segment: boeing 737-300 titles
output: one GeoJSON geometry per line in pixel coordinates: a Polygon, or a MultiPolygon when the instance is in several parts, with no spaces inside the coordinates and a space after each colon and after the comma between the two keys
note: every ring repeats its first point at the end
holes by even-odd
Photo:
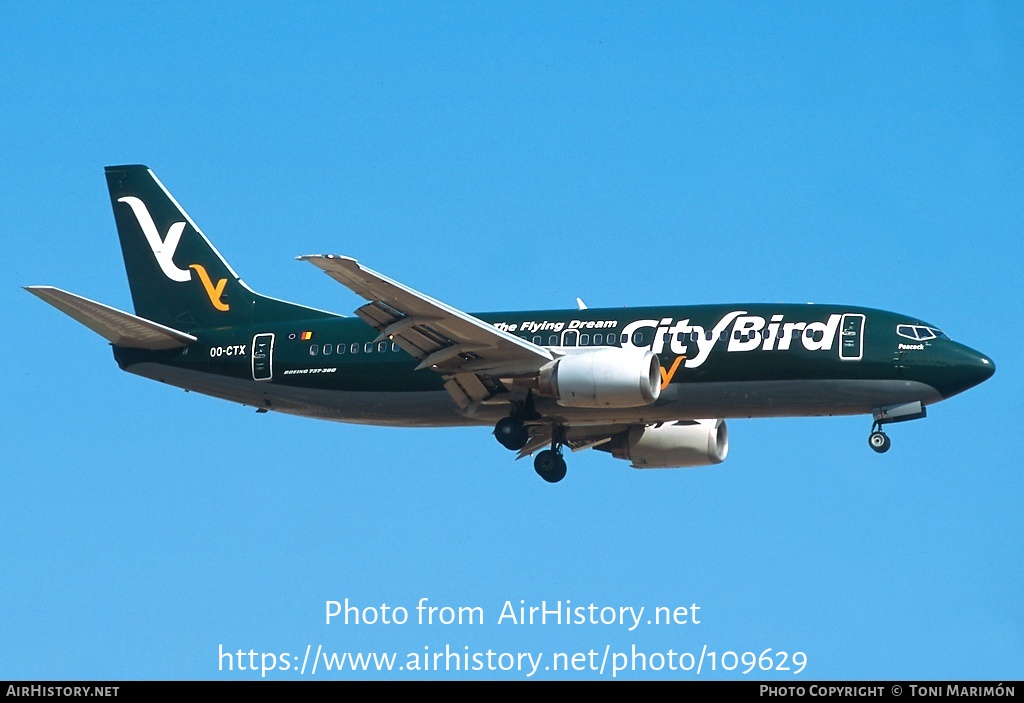
{"type": "Polygon", "coordinates": [[[884,425],[924,417],[928,406],[975,386],[994,374],[994,363],[983,354],[951,340],[935,326],[909,315],[853,306],[778,304],[708,305],[602,309],[531,311],[467,314],[371,270],[350,258],[333,255],[299,256],[368,301],[351,318],[259,295],[244,283],[147,166],[108,166],[106,176],[135,310],[134,315],[50,286],[31,286],[26,289],[108,339],[120,369],[258,409],[346,422],[399,426],[490,425],[499,443],[521,456],[535,455],[534,468],[543,479],[556,483],[566,475],[563,449],[597,448],[638,468],[692,467],[720,463],[729,452],[725,418],[872,414],[869,445],[879,453],[891,447],[884,425]]]}

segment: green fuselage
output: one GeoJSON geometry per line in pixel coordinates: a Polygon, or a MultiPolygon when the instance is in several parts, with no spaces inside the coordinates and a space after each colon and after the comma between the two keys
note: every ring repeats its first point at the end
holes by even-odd
{"type": "MultiPolygon", "coordinates": [[[[932,326],[909,316],[873,309],[832,305],[750,304],[483,313],[475,316],[505,332],[568,354],[604,346],[647,348],[659,355],[663,383],[661,397],[650,407],[623,409],[573,409],[540,397],[538,408],[545,417],[575,422],[623,424],[704,417],[752,417],[870,413],[875,408],[918,401],[925,406],[966,390],[991,376],[995,366],[981,353],[948,339],[932,326]]],[[[159,352],[115,347],[115,356],[122,369],[172,384],[257,407],[334,420],[394,425],[431,425],[489,424],[508,412],[500,405],[460,410],[443,389],[444,377],[430,369],[416,370],[416,360],[357,318],[325,316],[281,323],[189,330],[199,341],[182,349],[159,352]]]]}

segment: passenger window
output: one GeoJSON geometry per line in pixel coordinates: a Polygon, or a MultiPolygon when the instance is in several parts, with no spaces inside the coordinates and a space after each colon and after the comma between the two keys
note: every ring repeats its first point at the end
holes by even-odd
{"type": "Polygon", "coordinates": [[[558,339],[557,335],[550,335],[548,341],[549,346],[556,346],[558,343],[558,339]]]}
{"type": "Polygon", "coordinates": [[[388,343],[385,341],[381,341],[377,346],[377,351],[380,352],[384,352],[386,351],[388,347],[388,343]]]}
{"type": "Polygon", "coordinates": [[[338,344],[337,347],[337,353],[340,354],[344,354],[346,351],[346,346],[343,344],[338,344]]]}
{"type": "Polygon", "coordinates": [[[541,345],[542,343],[542,337],[538,335],[534,336],[532,340],[534,344],[541,345]]]}
{"type": "Polygon", "coordinates": [[[393,352],[397,352],[401,349],[397,343],[393,342],[391,346],[392,346],[392,350],[393,352]]]}
{"type": "Polygon", "coordinates": [[[374,346],[372,342],[369,342],[365,343],[363,348],[364,352],[369,353],[373,351],[374,346]]]}
{"type": "Polygon", "coordinates": [[[352,343],[350,347],[350,352],[353,354],[357,354],[359,351],[359,344],[357,343],[352,343]]]}
{"type": "Polygon", "coordinates": [[[310,347],[309,352],[311,356],[316,356],[318,353],[318,345],[313,343],[310,347]]]}
{"type": "Polygon", "coordinates": [[[330,355],[332,352],[332,345],[330,344],[325,344],[323,347],[323,354],[326,355],[330,355]]]}
{"type": "Polygon", "coordinates": [[[599,333],[596,333],[593,338],[594,345],[601,345],[603,342],[603,335],[599,333]]]}
{"type": "Polygon", "coordinates": [[[589,345],[590,338],[588,334],[582,334],[579,341],[581,346],[585,346],[589,345]]]}

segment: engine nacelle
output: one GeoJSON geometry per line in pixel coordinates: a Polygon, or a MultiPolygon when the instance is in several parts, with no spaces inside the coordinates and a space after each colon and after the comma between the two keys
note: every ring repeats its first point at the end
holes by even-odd
{"type": "Polygon", "coordinates": [[[721,463],[726,458],[728,451],[728,436],[725,421],[721,419],[672,423],[656,426],[631,426],[625,435],[613,441],[607,449],[617,458],[630,460],[633,467],[641,469],[694,467],[721,463]]]}
{"type": "Polygon", "coordinates": [[[584,352],[568,354],[543,367],[539,377],[539,391],[545,395],[553,396],[558,404],[567,407],[594,408],[627,408],[648,405],[659,398],[661,387],[661,371],[657,355],[648,350],[605,347],[584,352]]]}

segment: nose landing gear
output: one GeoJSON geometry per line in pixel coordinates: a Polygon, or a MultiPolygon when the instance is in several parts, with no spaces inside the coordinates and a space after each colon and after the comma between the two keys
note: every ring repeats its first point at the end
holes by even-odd
{"type": "Polygon", "coordinates": [[[881,429],[881,424],[876,422],[873,426],[868,441],[870,447],[877,453],[885,453],[891,448],[891,440],[881,429]]]}
{"type": "Polygon", "coordinates": [[[874,420],[868,442],[871,449],[878,453],[885,453],[891,448],[891,441],[882,429],[883,425],[897,422],[901,422],[923,418],[927,416],[927,411],[920,401],[913,402],[875,408],[872,412],[874,420]]]}

